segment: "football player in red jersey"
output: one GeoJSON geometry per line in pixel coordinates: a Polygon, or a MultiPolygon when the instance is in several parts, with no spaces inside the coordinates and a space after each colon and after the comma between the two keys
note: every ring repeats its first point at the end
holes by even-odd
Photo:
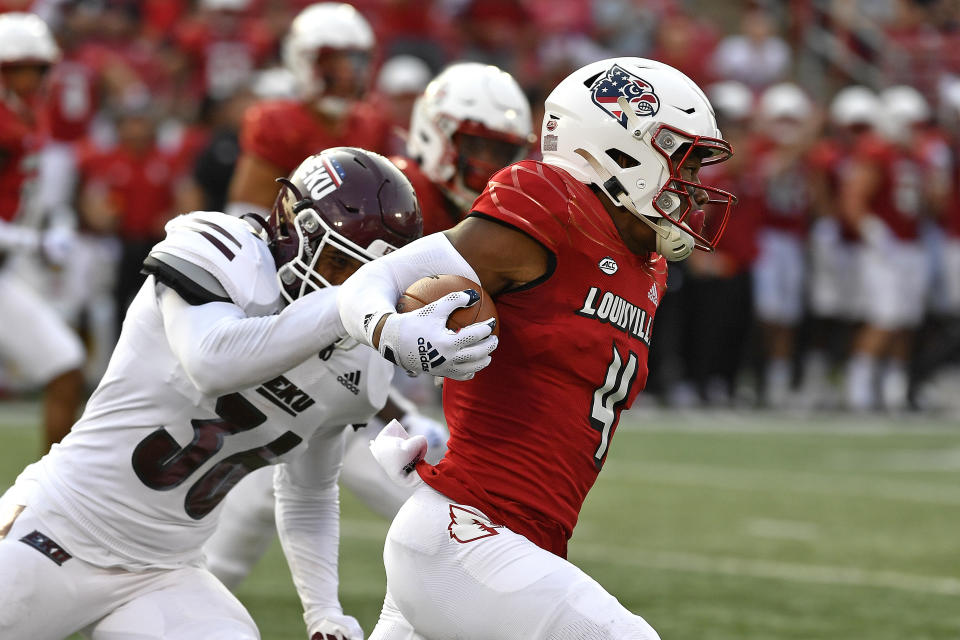
{"type": "Polygon", "coordinates": [[[236,215],[252,212],[264,214],[272,204],[275,191],[274,176],[289,174],[303,158],[326,148],[348,145],[388,153],[390,120],[372,104],[362,101],[369,85],[371,56],[374,45],[374,35],[366,19],[352,6],[341,3],[317,3],[309,6],[299,13],[292,23],[283,45],[283,64],[294,74],[301,100],[266,100],[248,109],[240,133],[241,153],[230,185],[227,212],[236,215]]]}
{"type": "MultiPolygon", "coordinates": [[[[33,203],[30,186],[35,177],[41,136],[35,116],[40,92],[47,70],[59,59],[59,50],[46,24],[34,14],[12,12],[0,16],[0,267],[9,254],[18,251],[39,251],[51,261],[61,263],[68,260],[72,234],[59,228],[43,232],[16,223],[17,216],[33,203]]],[[[83,349],[78,338],[43,300],[7,269],[0,268],[0,315],[3,319],[3,329],[0,333],[0,355],[16,364],[17,368],[32,382],[45,384],[44,418],[46,442],[48,446],[64,437],[72,424],[81,400],[83,378],[79,368],[84,358],[83,349]]]]}
{"type": "Polygon", "coordinates": [[[881,408],[898,411],[906,408],[908,391],[907,363],[911,352],[915,330],[923,319],[929,282],[929,271],[920,237],[920,220],[929,208],[924,195],[922,165],[915,152],[917,141],[915,126],[929,119],[929,106],[916,89],[900,86],[886,89],[881,95],[884,116],[879,125],[883,136],[864,136],[859,142],[842,195],[843,208],[850,225],[858,231],[863,241],[860,285],[864,293],[865,324],[855,336],[847,373],[847,405],[854,410],[881,408]],[[879,380],[880,397],[876,397],[875,384],[879,380]]]}
{"type": "Polygon", "coordinates": [[[424,213],[424,235],[452,228],[463,218],[490,178],[497,170],[524,158],[534,140],[529,102],[512,75],[495,66],[478,63],[466,62],[451,65],[432,80],[416,103],[411,117],[407,148],[408,158],[392,158],[414,185],[424,213]]]}
{"type": "MultiPolygon", "coordinates": [[[[622,57],[587,65],[564,79],[546,100],[541,142],[544,162],[522,161],[494,174],[465,220],[447,232],[431,235],[363,267],[340,288],[338,303],[346,332],[410,371],[452,378],[444,384],[444,407],[451,434],[447,455],[436,467],[419,461],[415,471],[424,482],[395,517],[383,552],[388,583],[383,610],[372,640],[447,637],[494,639],[583,638],[654,639],[657,633],[564,557],[583,501],[604,463],[620,415],[645,384],[653,318],[663,293],[668,260],[683,260],[697,247],[710,250],[722,235],[734,197],[727,192],[699,184],[699,166],[724,160],[733,153],[717,129],[713,111],[703,92],[684,74],[657,61],[622,57]],[[401,291],[422,276],[445,273],[461,275],[480,283],[495,299],[501,321],[500,350],[489,319],[452,333],[445,325],[449,311],[479,299],[472,292],[455,292],[413,313],[397,313],[394,307],[401,291]]],[[[384,432],[379,445],[388,469],[400,478],[411,460],[386,454],[407,449],[384,432]]]]}

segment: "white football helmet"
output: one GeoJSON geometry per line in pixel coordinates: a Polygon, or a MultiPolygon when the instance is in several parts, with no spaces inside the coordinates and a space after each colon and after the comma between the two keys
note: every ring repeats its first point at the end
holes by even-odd
{"type": "Polygon", "coordinates": [[[362,97],[368,88],[370,59],[374,43],[374,35],[369,23],[353,6],[343,3],[324,2],[308,6],[295,17],[283,44],[283,63],[294,75],[302,99],[315,100],[320,111],[335,117],[342,116],[354,101],[362,97]],[[326,68],[325,62],[349,61],[349,67],[326,68]]]}
{"type": "Polygon", "coordinates": [[[424,173],[435,183],[461,208],[469,207],[492,175],[498,170],[524,158],[534,140],[529,101],[511,74],[491,65],[468,62],[450,65],[431,81],[415,104],[411,118],[407,149],[408,155],[417,161],[424,173]]]}
{"type": "Polygon", "coordinates": [[[37,14],[18,12],[0,14],[0,64],[15,63],[36,63],[52,65],[60,58],[60,51],[47,24],[37,14]]]}
{"type": "Polygon", "coordinates": [[[890,139],[899,142],[906,142],[910,137],[911,127],[930,120],[931,112],[928,102],[921,93],[911,86],[903,85],[896,85],[883,90],[880,94],[880,99],[884,115],[881,128],[882,133],[890,139]]]}
{"type": "Polygon", "coordinates": [[[382,94],[390,96],[408,94],[420,94],[430,81],[432,74],[430,68],[424,60],[416,56],[408,55],[397,55],[386,61],[381,68],[377,76],[376,87],[382,94]]]}
{"type": "Polygon", "coordinates": [[[741,121],[750,117],[753,111],[753,95],[749,88],[741,82],[733,80],[729,80],[711,84],[706,91],[710,101],[718,116],[733,121],[741,121]]]}
{"type": "Polygon", "coordinates": [[[732,155],[731,145],[721,138],[710,102],[697,85],[680,71],[656,61],[631,56],[598,61],[579,69],[562,81],[546,99],[541,141],[544,162],[563,169],[582,182],[595,185],[614,203],[623,207],[653,228],[658,236],[658,251],[671,260],[683,260],[694,247],[712,251],[723,232],[735,197],[728,192],[683,179],[679,168],[695,153],[705,165],[723,161],[732,155]],[[697,206],[693,196],[698,190],[706,193],[709,202],[697,206]]]}
{"type": "Polygon", "coordinates": [[[809,120],[813,114],[813,106],[810,100],[800,87],[792,83],[785,82],[771,86],[764,91],[760,98],[758,105],[758,112],[763,120],[766,133],[781,144],[795,144],[803,137],[809,120]]]}
{"type": "Polygon", "coordinates": [[[836,126],[843,127],[849,127],[859,125],[863,125],[871,127],[875,126],[881,110],[881,105],[877,94],[867,87],[856,85],[852,85],[844,88],[837,93],[831,102],[829,110],[830,121],[836,126]]]}

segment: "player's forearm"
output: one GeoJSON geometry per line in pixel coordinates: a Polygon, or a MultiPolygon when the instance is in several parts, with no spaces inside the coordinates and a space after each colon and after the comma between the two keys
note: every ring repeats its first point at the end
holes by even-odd
{"type": "Polygon", "coordinates": [[[340,287],[337,300],[341,320],[346,331],[350,336],[364,344],[376,346],[373,333],[382,326],[381,321],[385,315],[394,312],[397,301],[404,290],[411,284],[428,275],[448,274],[461,275],[477,282],[478,278],[475,272],[444,235],[438,233],[423,238],[363,266],[340,287]]]}
{"type": "Polygon", "coordinates": [[[308,490],[290,481],[287,465],[280,465],[275,474],[276,514],[279,537],[296,587],[304,608],[307,628],[311,629],[332,612],[343,612],[338,597],[339,492],[337,484],[327,487],[308,490]]]}
{"type": "Polygon", "coordinates": [[[218,394],[250,387],[288,371],[344,336],[335,301],[336,292],[331,287],[304,295],[275,316],[246,317],[240,308],[230,303],[214,302],[197,306],[190,305],[169,288],[161,293],[160,300],[168,341],[187,374],[197,387],[206,394],[218,394]]]}

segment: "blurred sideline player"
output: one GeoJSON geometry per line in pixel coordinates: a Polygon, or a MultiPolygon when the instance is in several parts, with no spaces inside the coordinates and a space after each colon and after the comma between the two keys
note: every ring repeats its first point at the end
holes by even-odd
{"type": "Polygon", "coordinates": [[[36,177],[41,134],[35,115],[39,109],[39,97],[47,71],[59,59],[59,51],[46,24],[37,15],[13,12],[0,15],[0,313],[3,329],[0,333],[0,357],[14,366],[29,382],[45,384],[44,410],[44,434],[47,447],[63,438],[72,425],[81,401],[83,378],[80,368],[84,358],[84,350],[78,338],[45,301],[2,264],[17,252],[40,252],[49,262],[61,264],[70,259],[71,233],[60,227],[42,231],[17,223],[36,202],[31,183],[36,177]]]}
{"type": "Polygon", "coordinates": [[[201,547],[215,526],[221,501],[242,476],[265,465],[275,465],[278,528],[304,609],[308,634],[318,640],[361,640],[364,634],[354,619],[343,614],[337,595],[339,512],[337,480],[343,449],[344,425],[362,423],[383,404],[393,368],[374,351],[344,339],[336,304],[336,287],[361,264],[419,237],[422,219],[412,186],[386,158],[360,149],[338,148],[307,158],[282,186],[269,222],[200,211],[174,218],[167,226],[167,238],[153,248],[143,266],[149,276],[131,306],[107,373],[70,435],[39,462],[29,466],[0,502],[0,607],[0,629],[5,640],[64,637],[80,630],[96,640],[128,638],[242,639],[259,637],[255,624],[236,598],[203,566],[201,547]]]}
{"type": "MultiPolygon", "coordinates": [[[[446,456],[436,467],[421,461],[416,468],[423,482],[393,520],[384,550],[388,594],[372,640],[450,637],[484,639],[577,638],[658,639],[649,625],[563,557],[584,499],[604,463],[621,410],[630,406],[645,382],[653,316],[664,291],[666,260],[685,260],[695,247],[712,248],[723,232],[734,196],[698,183],[699,166],[727,159],[732,150],[719,136],[711,106],[701,90],[688,77],[662,63],[633,57],[598,61],[572,73],[548,96],[541,140],[544,162],[524,161],[496,172],[472,208],[471,215],[447,232],[429,236],[360,269],[339,290],[341,318],[349,334],[409,370],[453,378],[444,384],[444,407],[451,435],[446,456]],[[464,356],[460,334],[445,329],[447,305],[475,298],[468,292],[457,292],[412,313],[394,312],[399,294],[415,280],[432,273],[458,274],[476,280],[497,300],[503,348],[475,364],[490,366],[468,376],[454,375],[464,356]],[[439,357],[423,362],[417,344],[428,343],[439,357]]],[[[416,482],[402,470],[417,457],[404,455],[413,444],[384,430],[376,443],[385,466],[398,478],[416,482]]],[[[478,357],[498,341],[492,336],[468,349],[478,357]]]]}
{"type": "Polygon", "coordinates": [[[375,98],[389,110],[391,124],[391,132],[388,155],[403,154],[406,147],[411,116],[415,102],[422,94],[433,75],[427,63],[420,58],[410,55],[396,55],[385,62],[377,74],[375,98]]]}
{"type": "Polygon", "coordinates": [[[811,204],[806,154],[814,140],[811,124],[814,114],[810,100],[799,87],[791,83],[782,83],[767,88],[759,99],[758,112],[762,125],[751,149],[751,160],[761,191],[762,224],[758,239],[759,254],[754,267],[754,292],[756,313],[763,335],[765,368],[763,389],[765,404],[773,408],[782,408],[790,398],[795,332],[804,310],[805,274],[805,244],[811,204]]]}
{"type": "Polygon", "coordinates": [[[848,178],[843,187],[842,205],[850,225],[858,231],[863,242],[860,276],[864,299],[865,323],[855,336],[846,377],[846,401],[849,408],[860,411],[877,408],[900,410],[906,408],[908,388],[908,362],[915,331],[923,317],[929,283],[927,264],[920,238],[920,218],[925,215],[927,205],[924,200],[922,166],[915,154],[916,133],[914,127],[929,118],[929,106],[916,90],[903,86],[886,89],[881,97],[884,118],[880,123],[882,136],[863,136],[856,149],[848,178]]]}
{"type": "Polygon", "coordinates": [[[808,301],[811,319],[810,341],[803,365],[802,398],[807,408],[837,407],[840,399],[829,383],[831,370],[846,360],[854,326],[863,320],[864,294],[860,282],[862,244],[858,233],[843,214],[841,198],[843,186],[850,172],[854,154],[862,138],[873,134],[881,106],[877,94],[866,87],[853,85],[840,90],[831,101],[828,114],[828,132],[809,152],[813,219],[809,235],[809,270],[808,301]]]}
{"type": "Polygon", "coordinates": [[[363,100],[369,86],[374,35],[366,19],[351,5],[340,3],[318,3],[306,7],[294,19],[283,43],[283,63],[295,78],[300,98],[296,100],[267,100],[254,105],[246,112],[240,135],[241,151],[229,190],[227,213],[238,215],[250,212],[265,214],[273,202],[276,175],[288,175],[303,158],[326,148],[349,145],[388,154],[389,122],[375,105],[363,100]]]}
{"type": "MultiPolygon", "coordinates": [[[[495,67],[474,63],[452,65],[431,82],[422,98],[417,101],[411,121],[408,152],[416,161],[398,157],[391,158],[413,184],[421,204],[425,228],[432,232],[448,229],[462,218],[489,177],[498,169],[524,156],[531,137],[530,107],[513,77],[495,67]],[[476,191],[471,191],[465,181],[472,183],[476,191]]],[[[205,550],[211,570],[230,588],[238,586],[269,547],[275,530],[271,486],[265,473],[252,473],[225,502],[224,513],[205,550]]],[[[389,409],[347,438],[341,483],[378,514],[391,519],[413,491],[392,483],[370,454],[368,443],[388,419],[397,416],[411,433],[426,435],[429,443],[429,461],[438,461],[445,451],[446,430],[424,416],[401,393],[390,393],[389,409]]],[[[399,379],[397,390],[414,396],[421,395],[414,386],[422,379],[399,379]]]]}

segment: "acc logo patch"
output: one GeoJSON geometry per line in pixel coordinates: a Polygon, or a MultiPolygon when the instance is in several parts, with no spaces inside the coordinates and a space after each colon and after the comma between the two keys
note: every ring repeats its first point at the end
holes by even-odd
{"type": "Polygon", "coordinates": [[[618,270],[618,265],[613,258],[608,256],[600,260],[598,264],[599,269],[604,273],[608,275],[614,275],[618,270]]]}
{"type": "Polygon", "coordinates": [[[498,535],[497,529],[502,525],[493,525],[486,517],[462,507],[451,504],[449,508],[451,521],[448,527],[449,534],[451,538],[461,543],[471,542],[480,539],[498,535]]]}
{"type": "Polygon", "coordinates": [[[627,125],[627,118],[617,101],[621,96],[626,97],[628,102],[633,108],[637,116],[653,116],[659,111],[660,102],[652,85],[638,76],[615,64],[605,74],[598,77],[591,87],[591,99],[598,107],[618,120],[625,129],[627,125]]]}

